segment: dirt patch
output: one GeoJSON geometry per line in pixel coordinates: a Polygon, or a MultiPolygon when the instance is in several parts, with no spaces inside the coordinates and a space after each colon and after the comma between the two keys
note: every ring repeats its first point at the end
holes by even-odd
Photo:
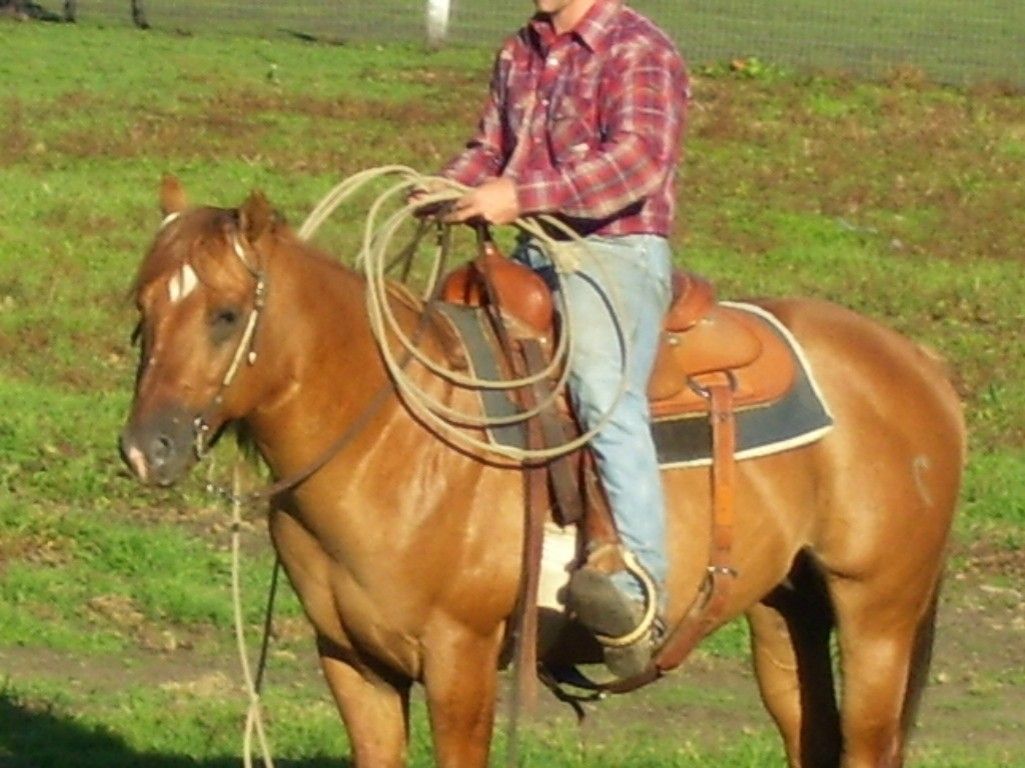
{"type": "MultiPolygon", "coordinates": [[[[1025,754],[1025,733],[1020,727],[1025,709],[1025,595],[1019,588],[1004,586],[1004,575],[1017,573],[1024,557],[1006,559],[980,555],[948,580],[941,607],[933,667],[914,740],[915,749],[932,751],[975,744],[981,749],[1010,754],[1025,754]]],[[[658,684],[640,692],[590,706],[579,736],[584,743],[607,744],[673,722],[684,741],[710,748],[746,734],[774,733],[774,728],[759,699],[756,684],[748,660],[716,658],[699,650],[686,666],[658,684]]],[[[0,648],[0,675],[14,682],[41,679],[66,681],[70,689],[100,696],[138,685],[156,686],[176,694],[196,694],[209,690],[225,691],[239,686],[238,660],[227,652],[220,656],[198,653],[188,644],[140,643],[140,649],[110,657],[79,657],[43,649],[0,648]]],[[[301,686],[313,700],[327,698],[303,620],[296,618],[279,627],[279,645],[273,648],[269,671],[270,684],[286,670],[290,686],[301,686]]],[[[542,691],[541,710],[534,722],[539,734],[577,729],[576,719],[570,709],[542,691]]],[[[124,621],[128,633],[137,631],[137,612],[121,601],[97,598],[89,608],[124,621]]]]}

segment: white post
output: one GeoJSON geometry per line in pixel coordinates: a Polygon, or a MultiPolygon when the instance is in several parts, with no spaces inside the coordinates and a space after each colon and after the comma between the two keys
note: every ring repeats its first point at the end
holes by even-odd
{"type": "Polygon", "coordinates": [[[427,0],[426,16],[427,34],[429,45],[436,46],[443,44],[447,36],[451,5],[450,0],[427,0]]]}

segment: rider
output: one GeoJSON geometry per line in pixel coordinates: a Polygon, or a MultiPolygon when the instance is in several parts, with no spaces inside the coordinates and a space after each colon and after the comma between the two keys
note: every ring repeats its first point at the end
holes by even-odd
{"type": "MultiPolygon", "coordinates": [[[[666,572],[665,505],[650,423],[646,391],[664,315],[671,300],[671,254],[667,239],[675,210],[674,177],[680,156],[689,90],[685,65],[669,37],[652,22],[617,0],[533,0],[537,13],[498,51],[487,102],[477,132],[464,151],[445,168],[442,175],[474,188],[455,203],[452,221],[479,219],[501,226],[525,215],[553,214],[586,240],[587,254],[576,271],[561,275],[558,284],[569,308],[568,326],[573,341],[569,385],[577,416],[585,430],[607,418],[591,445],[620,539],[655,580],[659,607],[664,609],[666,572]],[[617,322],[627,351],[625,391],[620,394],[624,369],[617,322]]],[[[621,636],[636,628],[644,608],[640,583],[624,569],[610,574],[588,564],[574,572],[567,590],[567,607],[594,634],[621,636]]],[[[606,664],[620,677],[639,673],[649,664],[655,638],[652,633],[628,648],[605,648],[606,664]]],[[[522,236],[513,255],[554,283],[553,263],[538,241],[522,236]]]]}

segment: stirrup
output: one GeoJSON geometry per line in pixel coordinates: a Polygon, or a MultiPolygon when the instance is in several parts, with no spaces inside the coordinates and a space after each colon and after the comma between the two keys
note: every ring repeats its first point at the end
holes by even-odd
{"type": "Polygon", "coordinates": [[[617,636],[612,636],[595,633],[595,638],[603,647],[612,648],[624,648],[640,641],[648,636],[655,623],[658,610],[657,588],[651,575],[640,563],[632,552],[620,546],[620,554],[627,572],[634,576],[641,583],[643,594],[644,611],[638,624],[634,629],[623,635],[617,636]]]}

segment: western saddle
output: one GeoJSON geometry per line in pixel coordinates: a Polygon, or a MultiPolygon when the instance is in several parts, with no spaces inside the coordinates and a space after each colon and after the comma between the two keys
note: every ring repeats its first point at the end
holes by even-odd
{"type": "MultiPolygon", "coordinates": [[[[731,565],[736,433],[735,410],[775,401],[786,394],[796,377],[792,356],[774,331],[751,314],[717,302],[710,282],[692,273],[676,272],[673,276],[673,299],[664,321],[656,363],[647,388],[653,420],[706,413],[711,427],[712,455],[711,481],[712,521],[706,577],[681,621],[670,631],[648,670],[635,678],[593,686],[603,691],[625,692],[652,682],[680,664],[723,614],[735,572],[731,565]]],[[[556,331],[554,301],[544,280],[527,267],[503,257],[486,234],[480,240],[480,255],[472,262],[450,273],[442,282],[439,299],[486,310],[510,369],[519,376],[541,369],[546,362],[540,347],[552,348],[556,331]]],[[[518,615],[517,680],[523,701],[536,698],[536,645],[529,639],[537,637],[536,601],[545,512],[554,506],[561,525],[581,521],[584,544],[618,546],[618,535],[603,494],[594,488],[593,473],[586,472],[589,451],[579,460],[558,458],[545,467],[525,467],[527,520],[525,528],[523,584],[518,615]]],[[[528,447],[541,448],[551,441],[565,440],[565,428],[551,423],[558,415],[549,413],[527,426],[528,447]]],[[[545,393],[527,391],[521,404],[526,411],[545,393]]]]}

